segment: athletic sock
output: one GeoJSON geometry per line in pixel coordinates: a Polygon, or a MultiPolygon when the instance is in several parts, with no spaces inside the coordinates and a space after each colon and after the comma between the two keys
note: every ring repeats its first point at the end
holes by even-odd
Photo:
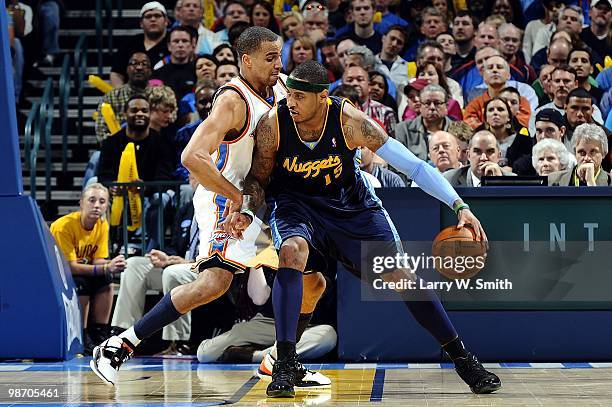
{"type": "Polygon", "coordinates": [[[278,359],[276,360],[281,360],[285,359],[289,356],[294,354],[296,352],[296,348],[295,343],[288,341],[278,341],[277,343],[277,347],[278,359]]]}
{"type": "Polygon", "coordinates": [[[134,331],[134,327],[131,327],[120,334],[119,333],[119,337],[125,340],[127,340],[128,344],[132,349],[136,347],[142,341],[136,335],[134,331]]]}
{"type": "Polygon", "coordinates": [[[296,345],[300,340],[302,336],[309,324],[312,318],[313,314],[314,313],[301,313],[299,316],[297,324],[296,337],[296,341],[295,339],[296,345]]]}
{"type": "Polygon", "coordinates": [[[467,352],[462,342],[459,337],[457,337],[448,343],[443,345],[442,348],[454,362],[457,358],[463,358],[467,357],[467,352]]]}
{"type": "MultiPolygon", "coordinates": [[[[296,337],[296,347],[299,342],[305,331],[310,323],[311,319],[312,319],[313,313],[300,313],[297,324],[296,337]]],[[[276,360],[277,358],[277,348],[275,343],[270,353],[272,357],[276,360]]]]}
{"type": "Polygon", "coordinates": [[[417,289],[404,291],[403,299],[405,304],[419,324],[424,328],[443,346],[458,337],[458,335],[443,306],[434,290],[430,289],[426,289],[416,288],[417,289]]]}
{"type": "Polygon", "coordinates": [[[281,350],[281,342],[284,343],[283,350],[287,350],[286,343],[292,343],[294,350],[299,315],[301,306],[303,289],[303,280],[302,273],[298,270],[290,268],[278,268],[272,290],[272,300],[275,319],[277,346],[278,358],[283,359],[288,355],[281,350]]]}
{"type": "MultiPolygon", "coordinates": [[[[133,332],[139,341],[149,337],[162,328],[181,317],[182,315],[175,307],[172,301],[170,292],[168,292],[158,303],[135,324],[133,328],[133,332]]],[[[132,342],[135,346],[137,345],[133,342],[132,342]]]]}

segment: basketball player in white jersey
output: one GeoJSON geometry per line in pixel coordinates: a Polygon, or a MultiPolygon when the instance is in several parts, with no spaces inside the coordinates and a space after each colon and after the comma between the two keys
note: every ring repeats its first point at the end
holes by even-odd
{"type": "MultiPolygon", "coordinates": [[[[223,231],[221,225],[231,203],[241,206],[243,181],[250,169],[254,143],[253,132],[260,118],[270,110],[278,101],[286,96],[286,88],[279,79],[282,66],[281,59],[282,40],[270,30],[260,27],[250,27],[243,32],[235,45],[241,59],[240,75],[219,89],[210,114],[198,128],[182,154],[182,162],[199,183],[193,199],[196,217],[200,232],[200,251],[193,271],[200,274],[194,282],[177,287],[169,293],[133,326],[118,336],[113,336],[95,348],[90,367],[106,383],[115,385],[120,366],[132,356],[134,349],[141,341],[196,307],[209,303],[224,294],[230,286],[234,273],[248,272],[248,264],[256,255],[255,240],[261,232],[261,225],[254,222],[244,233],[241,240],[232,239],[223,231]]],[[[318,300],[307,293],[309,287],[315,287],[323,277],[318,273],[314,273],[315,277],[304,281],[304,298],[303,309],[311,313],[318,300]]],[[[303,387],[320,385],[327,386],[331,383],[324,375],[303,369],[303,387]]]]}

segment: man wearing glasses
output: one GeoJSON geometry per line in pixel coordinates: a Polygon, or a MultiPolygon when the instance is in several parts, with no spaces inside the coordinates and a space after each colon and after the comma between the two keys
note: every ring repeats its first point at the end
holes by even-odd
{"type": "Polygon", "coordinates": [[[149,58],[146,53],[139,51],[133,53],[129,58],[127,65],[127,76],[128,80],[126,84],[116,87],[104,96],[100,102],[97,109],[97,114],[95,127],[96,135],[100,143],[111,134],[105,121],[101,109],[103,103],[109,104],[112,108],[120,124],[125,121],[124,107],[128,100],[133,96],[137,94],[144,95],[149,80],[152,74],[152,68],[149,58]]]}
{"type": "Polygon", "coordinates": [[[429,142],[431,135],[439,131],[447,131],[451,121],[448,116],[447,101],[448,103],[448,94],[440,85],[430,84],[423,89],[420,93],[420,110],[417,117],[411,120],[401,122],[396,126],[395,138],[409,149],[419,158],[428,161],[429,142]]]}
{"type": "Polygon", "coordinates": [[[140,26],[143,30],[143,34],[138,34],[129,39],[119,46],[118,52],[114,54],[110,77],[111,84],[115,87],[123,85],[127,79],[127,68],[128,62],[132,54],[136,52],[143,52],[148,56],[151,67],[158,63],[164,56],[169,54],[166,39],[166,30],[169,24],[165,7],[156,1],[146,3],[141,9],[140,14],[140,26]]]}

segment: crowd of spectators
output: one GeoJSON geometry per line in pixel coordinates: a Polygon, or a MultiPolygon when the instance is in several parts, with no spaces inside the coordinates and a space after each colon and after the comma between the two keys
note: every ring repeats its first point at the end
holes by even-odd
{"type": "MultiPolygon", "coordinates": [[[[159,238],[165,235],[156,223],[157,211],[176,207],[174,233],[185,235],[185,221],[192,221],[181,205],[189,202],[194,190],[187,183],[190,174],[180,163],[180,154],[199,125],[208,115],[217,89],[239,75],[240,60],[233,43],[248,25],[265,26],[283,38],[282,58],[285,75],[307,60],[319,60],[327,69],[331,95],[346,97],[416,155],[438,169],[453,186],[480,187],[484,176],[547,176],[550,185],[573,186],[611,185],[612,157],[609,148],[612,125],[612,0],[522,2],[515,0],[470,1],[458,0],[307,0],[276,2],[261,0],[230,0],[213,2],[213,16],[200,0],[147,2],[139,12],[141,33],[121,42],[114,58],[109,80],[114,89],[100,99],[95,126],[101,153],[93,159],[98,183],[116,182],[126,144],[134,143],[139,181],[185,181],[179,197],[165,190],[163,198],[144,190],[149,256],[129,258],[122,282],[138,281],[119,293],[132,299],[113,316],[113,325],[130,326],[142,312],[142,290],[152,285],[164,290],[185,279],[186,242],[177,251],[159,252],[159,238]],[[103,114],[103,104],[110,106],[122,128],[113,135],[103,114]],[[165,270],[175,268],[172,282],[165,270]]],[[[31,10],[21,3],[7,0],[17,86],[23,51],[19,41],[29,35],[32,10],[38,11],[40,31],[47,37],[37,58],[39,64],[53,64],[57,51],[57,28],[62,5],[58,0],[41,0],[31,10]]],[[[416,185],[367,149],[361,151],[361,168],[377,187],[407,187],[416,185]]],[[[178,321],[180,334],[163,333],[167,339],[180,342],[189,336],[178,321]]],[[[219,359],[218,352],[203,359],[219,359]]],[[[120,192],[110,188],[110,198],[120,192]]]]}

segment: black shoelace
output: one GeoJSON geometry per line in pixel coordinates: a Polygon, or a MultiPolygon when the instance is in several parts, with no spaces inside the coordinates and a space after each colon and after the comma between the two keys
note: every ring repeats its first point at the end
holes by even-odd
{"type": "Polygon", "coordinates": [[[110,359],[110,365],[115,369],[121,366],[121,364],[130,358],[131,354],[125,347],[106,346],[103,350],[104,356],[110,359]]]}
{"type": "Polygon", "coordinates": [[[285,360],[277,360],[274,367],[272,376],[273,381],[284,381],[294,383],[296,378],[297,368],[297,361],[294,357],[290,357],[285,360]]]}

